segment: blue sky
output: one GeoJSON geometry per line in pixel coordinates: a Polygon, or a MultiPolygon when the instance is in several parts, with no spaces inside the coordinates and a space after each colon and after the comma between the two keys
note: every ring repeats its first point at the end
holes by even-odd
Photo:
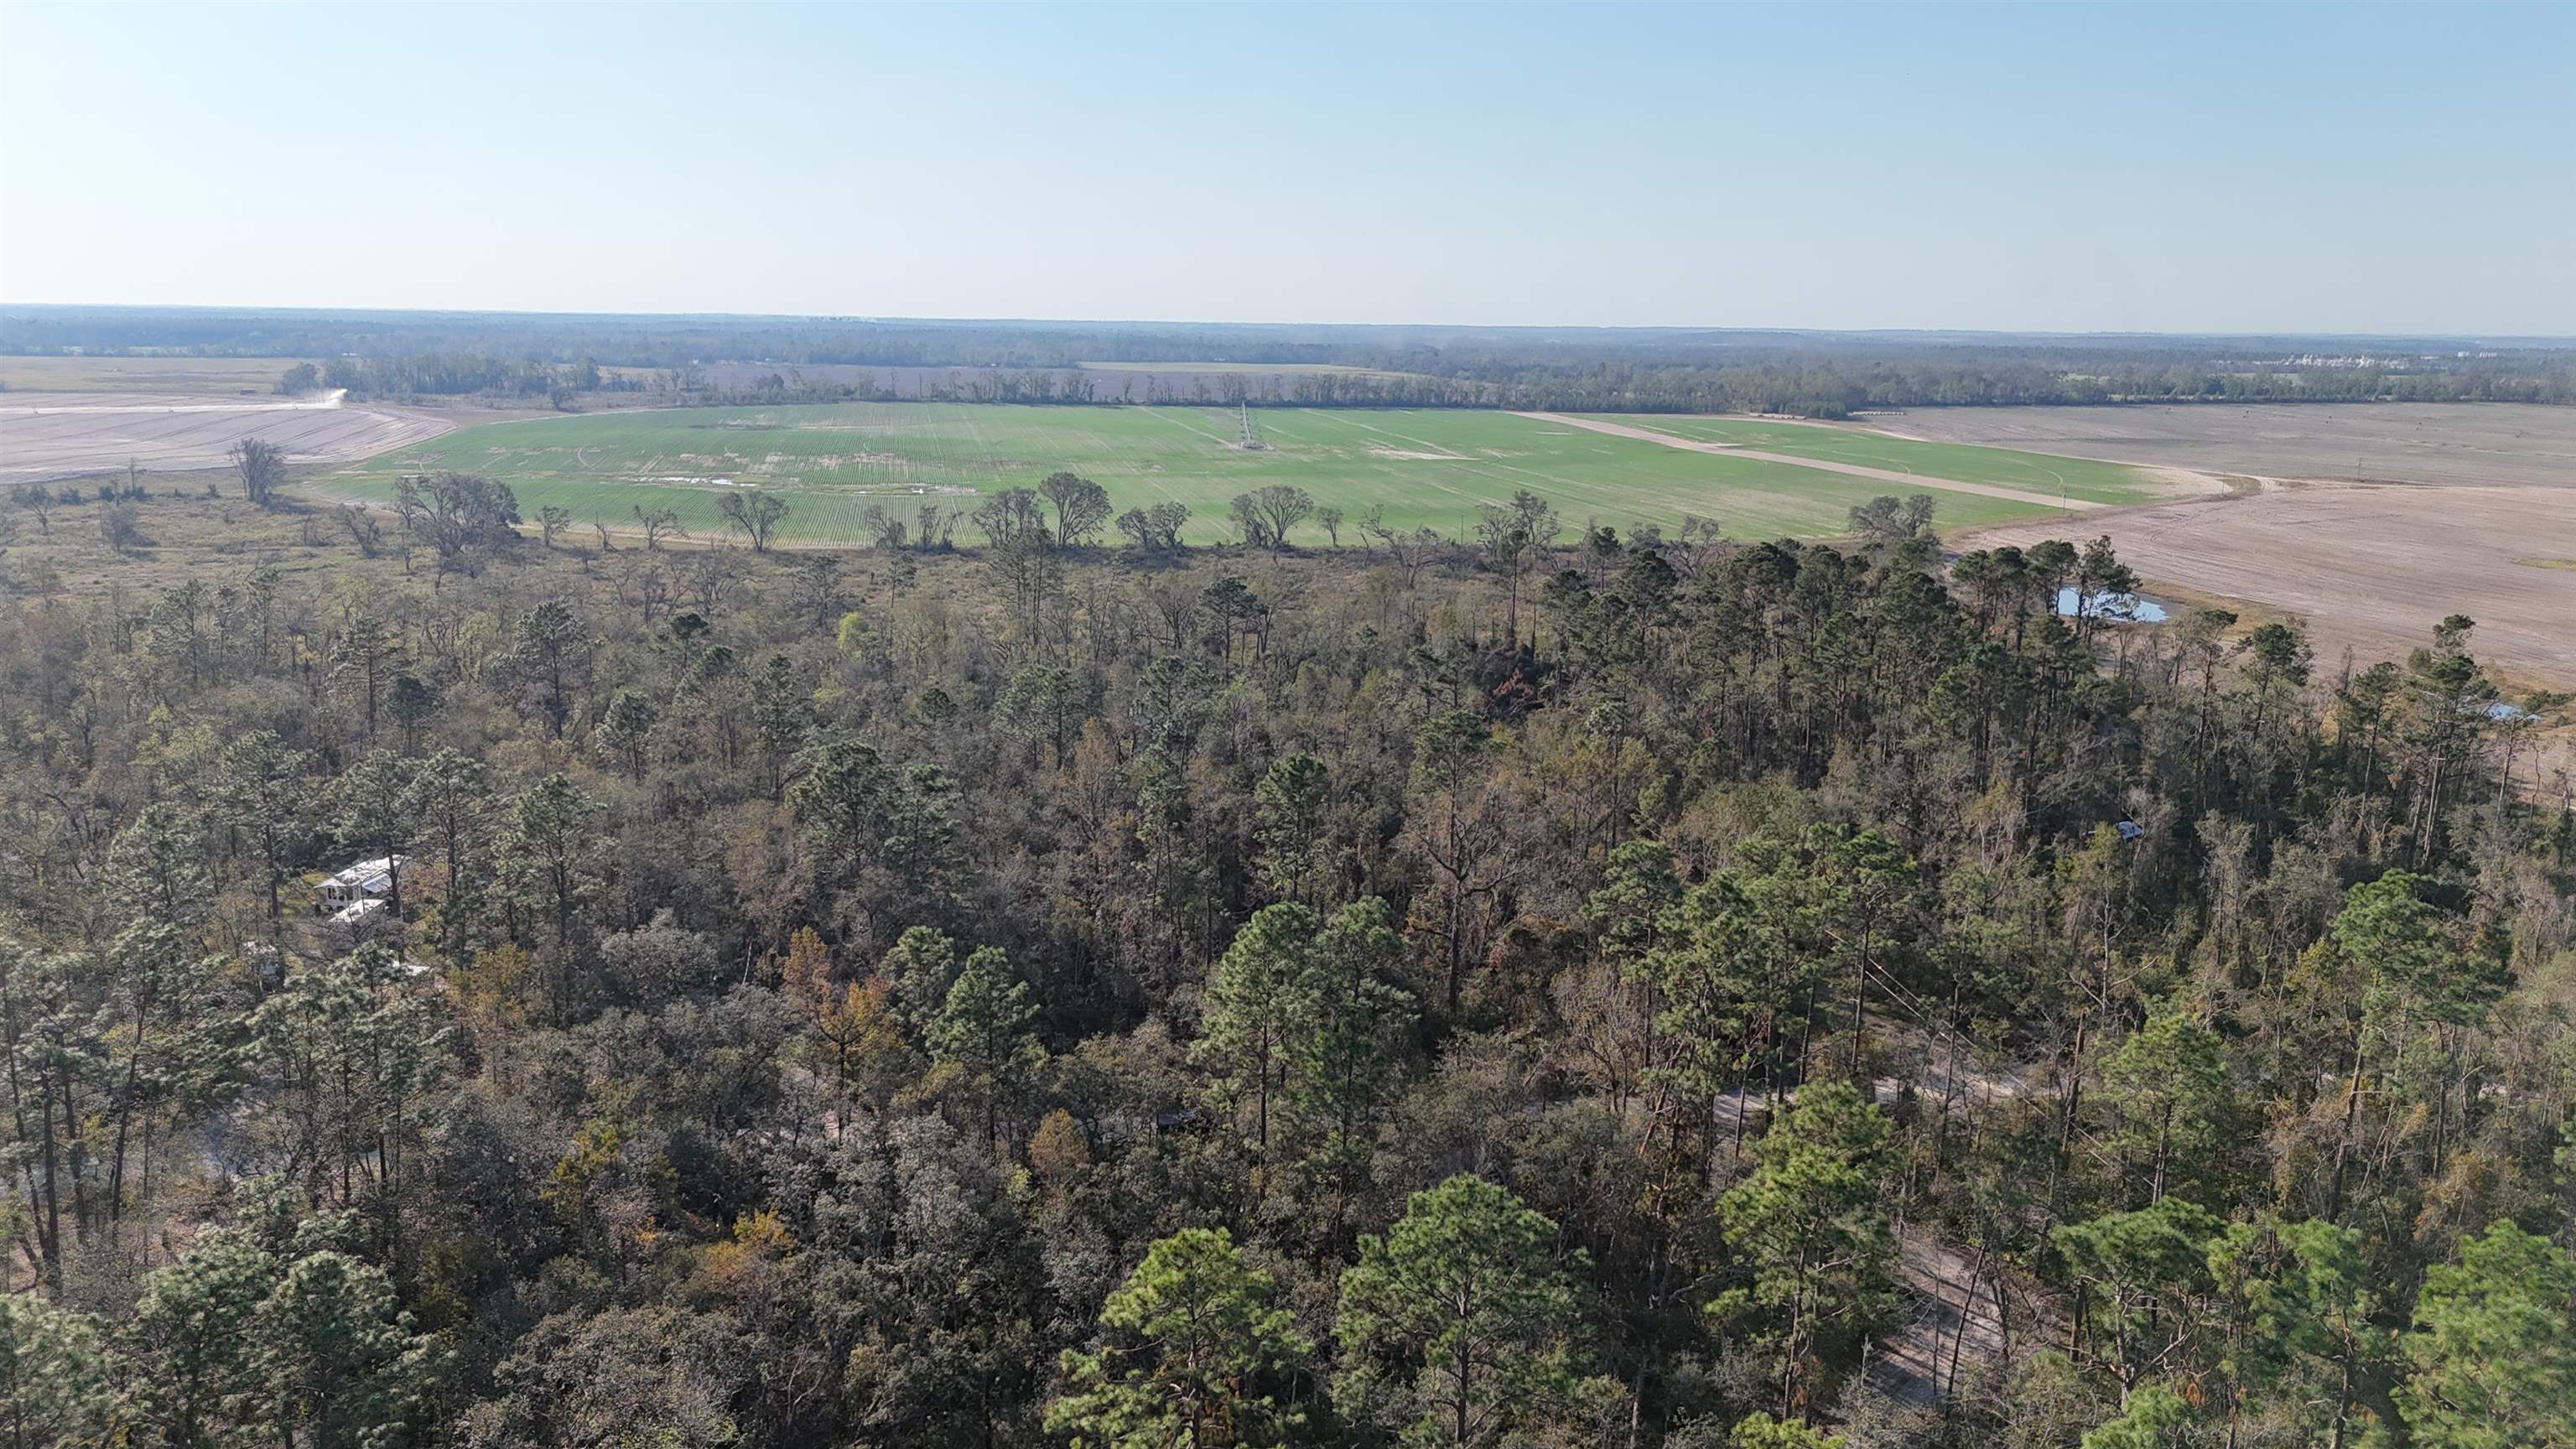
{"type": "Polygon", "coordinates": [[[1300,321],[2576,334],[2576,5],[1218,6],[55,6],[0,2],[0,300],[24,301],[1300,321]]]}

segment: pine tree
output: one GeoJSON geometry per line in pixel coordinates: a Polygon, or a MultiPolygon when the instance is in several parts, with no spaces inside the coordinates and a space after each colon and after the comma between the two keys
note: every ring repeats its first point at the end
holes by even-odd
{"type": "Polygon", "coordinates": [[[201,819],[176,803],[164,800],[147,803],[111,845],[108,866],[115,881],[114,894],[137,918],[157,921],[184,931],[202,930],[213,908],[215,887],[205,864],[207,844],[201,819]]]}
{"type": "Polygon", "coordinates": [[[1239,932],[1214,969],[1205,999],[1203,1036],[1193,1049],[1192,1060],[1212,1071],[1216,1104],[1232,1118],[1250,1107],[1255,1148],[1266,1160],[1270,1142],[1271,1103],[1274,1093],[1283,1089],[1300,1047],[1314,1029],[1316,1012],[1315,945],[1319,925],[1314,911],[1302,904],[1282,903],[1257,911],[1239,932]]]}
{"type": "Polygon", "coordinates": [[[887,985],[897,1018],[916,1041],[926,1045],[960,971],[956,942],[935,929],[924,926],[909,927],[877,965],[877,974],[887,985]]]}
{"type": "Polygon", "coordinates": [[[2189,1402],[2164,1384],[2145,1384],[2127,1396],[2120,1414],[2088,1431],[2081,1440],[2081,1449],[2185,1449],[2198,1442],[2198,1418],[2189,1402]]]}
{"type": "Polygon", "coordinates": [[[2208,1257],[2221,1225],[2209,1211],[2183,1198],[2170,1196],[2150,1207],[2107,1215],[2053,1229],[2049,1239],[2075,1286],[2075,1334],[2081,1365],[2108,1373],[2125,1396],[2190,1358],[2195,1341],[2215,1326],[2207,1308],[2214,1289],[2208,1257]]]}
{"type": "Polygon", "coordinates": [[[380,715],[396,675],[406,661],[400,639],[372,614],[361,613],[352,619],[331,650],[332,675],[335,687],[359,705],[366,740],[374,740],[380,715]]]}
{"type": "Polygon", "coordinates": [[[1778,1411],[1787,1416],[1802,1408],[1829,1333],[1858,1333],[1893,1308],[1894,1243],[1882,1194],[1893,1165],[1892,1123],[1846,1082],[1810,1082],[1756,1143],[1754,1171],[1723,1195],[1718,1206],[1726,1240],[1751,1269],[1751,1283],[1720,1295],[1710,1310],[1722,1318],[1746,1319],[1776,1347],[1779,1368],[1778,1411]]]}
{"type": "Polygon", "coordinates": [[[1842,1449],[1842,1438],[1827,1435],[1793,1419],[1785,1420],[1757,1412],[1738,1422],[1729,1433],[1726,1449],[1842,1449]]]}
{"type": "Polygon", "coordinates": [[[436,932],[440,949],[451,965],[469,963],[485,938],[484,919],[492,861],[491,785],[485,764],[452,749],[442,749],[422,759],[413,773],[411,796],[407,806],[423,845],[434,853],[443,880],[436,932]]]}
{"type": "Polygon", "coordinates": [[[998,1147],[1000,1102],[1019,1088],[1045,1056],[1030,1026],[1037,1012],[1026,983],[1016,978],[1002,949],[988,946],[973,952],[957,976],[928,1035],[934,1059],[963,1069],[981,1100],[987,1149],[998,1147]]]}
{"type": "Polygon", "coordinates": [[[390,750],[375,750],[364,756],[335,782],[331,793],[334,832],[342,844],[365,851],[368,857],[388,860],[389,904],[397,916],[402,913],[402,879],[407,866],[398,858],[409,851],[416,815],[415,762],[390,750]]]}
{"type": "Polygon", "coordinates": [[[1394,980],[1402,958],[1402,943],[1385,902],[1373,897],[1341,907],[1326,923],[1316,945],[1311,976],[1312,1029],[1299,1038],[1289,1093],[1300,1139],[1306,1144],[1303,1167],[1309,1181],[1329,1190],[1309,1195],[1328,1206],[1327,1229],[1338,1230],[1349,1202],[1358,1194],[1369,1170],[1379,1126],[1400,1084],[1400,1035],[1415,1010],[1414,997],[1394,980]]]}
{"type": "Polygon", "coordinates": [[[648,698],[632,689],[617,690],[592,737],[600,753],[623,770],[632,782],[641,783],[647,756],[647,746],[660,714],[648,698]]]}
{"type": "Polygon", "coordinates": [[[494,664],[498,677],[516,688],[524,708],[544,719],[551,737],[561,739],[575,709],[575,696],[589,684],[592,660],[600,641],[592,638],[572,606],[560,600],[547,600],[521,617],[514,630],[510,649],[494,664]]]}
{"type": "Polygon", "coordinates": [[[2209,1249],[2207,1263],[2217,1291],[2225,1342],[2217,1366],[2229,1391],[2231,1420],[2280,1425],[2298,1441],[2334,1448],[2373,1441],[2382,1430],[2365,1390],[2382,1379],[2395,1347],[2394,1336],[2380,1324],[2380,1296],[2373,1288],[2360,1233],[2318,1220],[2285,1222],[2270,1218],[2231,1225],[2209,1249]]]}
{"type": "Polygon", "coordinates": [[[2124,1168],[2117,1180],[2141,1184],[2145,1196],[2141,1206],[2153,1204],[2176,1186],[2192,1189],[2194,1197],[2207,1196],[2218,1184],[2223,1156],[2236,1139],[2232,1094],[2218,1034],[2179,1011],[2161,1011],[2121,1042],[2105,1073],[2107,1093],[2116,1124],[2107,1141],[2124,1168]]]}
{"type": "Polygon", "coordinates": [[[2503,1220],[2462,1244],[2460,1263],[2433,1265],[2420,1292],[2404,1349],[2413,1369],[2397,1392],[2398,1406],[2417,1444],[2427,1449],[2565,1449],[2576,1444],[2576,1258],[2569,1251],[2503,1220]]]}
{"type": "Polygon", "coordinates": [[[111,1374],[113,1361],[104,1347],[97,1322],[85,1314],[57,1306],[35,1293],[0,1293],[0,1449],[102,1449],[118,1441],[120,1415],[111,1374]]]}
{"type": "Polygon", "coordinates": [[[312,759],[306,752],[290,749],[272,732],[261,730],[242,736],[224,748],[218,762],[221,810],[236,836],[261,864],[269,918],[273,926],[280,916],[280,894],[288,866],[302,846],[308,832],[310,805],[305,778],[312,759]]]}
{"type": "Polygon", "coordinates": [[[322,1251],[296,1259],[254,1313],[249,1328],[252,1347],[274,1402],[280,1441],[316,1449],[366,1449],[403,1440],[411,1429],[425,1428],[431,1390],[445,1357],[429,1338],[412,1334],[409,1316],[399,1310],[392,1285],[382,1271],[336,1251],[322,1251]]]}
{"type": "Polygon", "coordinates": [[[1248,1266],[1224,1229],[1192,1228],[1154,1242],[1141,1263],[1108,1298],[1100,1316],[1100,1347],[1093,1353],[1068,1351],[1061,1360],[1067,1391],[1045,1411],[1048,1430],[1069,1435],[1073,1449],[1160,1449],[1278,1445],[1303,1417],[1282,1403],[1290,1371],[1313,1347],[1295,1331],[1293,1313],[1271,1306],[1271,1277],[1248,1266]]]}
{"type": "Polygon", "coordinates": [[[1406,1214],[1384,1234],[1361,1237],[1359,1261],[1343,1273],[1335,1333],[1342,1355],[1333,1395],[1348,1416],[1400,1434],[1407,1444],[1475,1449],[1536,1435],[1605,1388],[1583,1377],[1572,1281],[1553,1259],[1558,1227],[1502,1187],[1463,1173],[1409,1198],[1406,1214]]]}
{"type": "Polygon", "coordinates": [[[768,796],[775,797],[780,793],[787,763],[806,744],[812,728],[813,708],[810,691],[787,654],[773,654],[752,680],[752,718],[760,742],[768,796]]]}
{"type": "Polygon", "coordinates": [[[1299,753],[1277,760],[1265,773],[1254,791],[1256,865],[1271,896],[1320,908],[1330,857],[1321,817],[1327,773],[1322,762],[1311,754],[1299,753]]]}
{"type": "Polygon", "coordinates": [[[573,998],[572,948],[579,909],[595,889],[594,868],[600,852],[590,821],[601,807],[562,774],[549,776],[512,800],[506,853],[523,895],[545,913],[552,923],[552,945],[557,958],[556,1011],[567,1011],[573,998]]]}

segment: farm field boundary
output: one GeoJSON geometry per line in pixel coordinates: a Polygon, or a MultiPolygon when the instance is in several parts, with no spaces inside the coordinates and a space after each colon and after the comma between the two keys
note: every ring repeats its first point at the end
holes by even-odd
{"type": "MultiPolygon", "coordinates": [[[[1356,542],[1358,520],[1374,507],[1390,527],[1470,534],[1481,508],[1526,490],[1547,498],[1571,530],[1593,521],[1620,529],[1672,528],[1697,515],[1737,538],[1828,537],[1844,531],[1849,509],[1898,486],[1941,489],[1941,525],[1961,528],[2061,513],[2057,497],[1992,485],[1950,485],[1919,474],[1874,473],[1861,465],[1736,449],[1679,447],[1670,437],[1491,410],[1264,409],[1252,417],[1262,448],[1241,449],[1233,409],[1189,406],[1055,407],[984,404],[869,402],[648,410],[472,426],[341,470],[311,485],[332,497],[384,501],[398,475],[443,468],[485,474],[511,484],[524,512],[560,505],[585,525],[630,526],[636,508],[676,510],[691,531],[718,530],[724,493],[756,486],[790,498],[782,540],[822,544],[865,543],[869,506],[910,522],[923,504],[971,511],[978,496],[1068,470],[1101,482],[1118,510],[1177,500],[1192,509],[1191,542],[1223,542],[1230,498],[1272,483],[1298,486],[1341,516],[1340,543],[1356,542]]],[[[1297,542],[1318,546],[1336,541],[1319,519],[1299,527],[1297,542]]]]}

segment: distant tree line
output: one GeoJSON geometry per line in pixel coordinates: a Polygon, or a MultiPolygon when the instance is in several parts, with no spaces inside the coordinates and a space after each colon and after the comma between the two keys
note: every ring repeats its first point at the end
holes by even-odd
{"type": "MultiPolygon", "coordinates": [[[[2362,369],[2219,371],[2182,363],[2071,374],[2043,361],[2000,356],[1989,360],[1912,363],[1812,358],[1710,367],[1607,362],[1583,368],[1483,365],[1461,374],[1223,372],[1182,375],[1033,368],[960,372],[906,389],[887,381],[811,378],[790,367],[734,385],[715,385],[693,370],[669,370],[648,385],[677,403],[712,406],[761,406],[854,401],[915,401],[1041,405],[1480,408],[1613,412],[1763,413],[1834,419],[1889,408],[2171,403],[2499,402],[2576,405],[2576,362],[2533,372],[2486,370],[2408,372],[2362,369]]],[[[562,366],[533,361],[439,355],[418,358],[334,359],[319,369],[299,363],[278,386],[281,393],[333,386],[361,400],[429,395],[544,396],[560,408],[601,387],[643,391],[646,382],[605,379],[594,362],[562,366]]]]}
{"type": "Polygon", "coordinates": [[[2527,356],[2516,367],[2418,371],[2285,365],[2263,368],[2181,361],[2070,371],[2091,364],[1994,352],[1944,361],[1798,358],[1713,367],[1604,362],[1587,368],[1501,366],[1473,371],[1489,387],[1494,406],[1568,411],[1777,413],[1840,419],[1870,408],[2163,403],[2503,402],[2576,405],[2576,356],[2527,356]]]}
{"type": "Polygon", "coordinates": [[[1496,385],[1472,379],[1400,374],[1238,372],[1181,374],[1093,371],[1066,369],[999,369],[935,376],[904,387],[889,379],[846,380],[809,376],[793,368],[757,376],[743,383],[722,386],[683,374],[674,386],[682,401],[715,406],[768,406],[816,402],[895,401],[1064,405],[1234,406],[1271,407],[1489,407],[1505,405],[1508,395],[1496,385]]]}
{"type": "Polygon", "coordinates": [[[1178,375],[1034,368],[960,372],[905,388],[888,381],[810,377],[791,367],[733,384],[713,384],[697,369],[671,369],[646,380],[609,378],[592,362],[563,366],[529,360],[439,355],[419,358],[341,359],[291,367],[276,388],[281,394],[341,387],[354,399],[474,395],[548,400],[559,408],[574,407],[580,394],[598,390],[653,391],[683,405],[742,407],[861,401],[913,401],[1002,404],[1402,408],[1496,408],[1593,412],[1762,413],[1833,419],[1889,408],[2173,403],[2497,402],[2576,405],[2576,364],[2530,373],[2490,370],[2411,372],[2357,369],[2212,371],[2180,363],[2076,375],[2029,359],[1937,364],[1807,359],[1709,367],[1622,363],[1563,369],[1534,366],[1482,367],[1479,375],[1235,372],[1178,375]]]}
{"type": "Polygon", "coordinates": [[[2441,337],[2162,336],[1631,329],[986,322],[869,319],[150,309],[21,306],[0,314],[0,350],[20,354],[318,357],[312,382],[363,397],[491,395],[562,400],[598,388],[667,390],[710,402],[865,399],[874,386],[799,378],[802,367],[957,368],[971,373],[929,400],[1326,406],[1474,406],[1778,412],[1835,418],[1863,408],[2167,401],[2480,401],[2576,404],[2576,348],[2524,339],[2441,337]],[[1082,363],[1213,363],[1250,369],[1179,380],[1168,374],[1082,372],[1082,363]],[[711,386],[702,369],[721,358],[773,369],[751,385],[711,386]],[[1332,373],[1260,372],[1317,365],[1358,370],[1332,373]]]}
{"type": "Polygon", "coordinates": [[[586,356],[568,364],[476,354],[426,353],[378,357],[334,356],[319,365],[302,361],[286,369],[273,389],[280,395],[296,395],[321,390],[341,390],[354,400],[396,399],[409,396],[496,395],[531,399],[546,398],[563,407],[578,393],[630,389],[637,385],[604,376],[596,362],[586,356]]]}

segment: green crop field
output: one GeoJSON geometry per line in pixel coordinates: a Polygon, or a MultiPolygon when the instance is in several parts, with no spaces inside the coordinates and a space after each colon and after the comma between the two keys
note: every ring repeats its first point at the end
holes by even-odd
{"type": "Polygon", "coordinates": [[[2073,497],[2102,503],[2134,503],[2154,498],[2156,490],[2138,469],[2114,463],[2037,454],[1990,447],[1908,440],[1846,428],[1759,419],[1663,415],[1603,415],[1603,419],[1701,441],[1965,482],[2008,486],[2048,494],[2065,493],[2073,497]]]}
{"type": "MultiPolygon", "coordinates": [[[[762,486],[792,499],[782,539],[817,542],[864,541],[863,510],[872,502],[909,521],[918,503],[942,498],[970,510],[978,493],[1030,484],[1061,468],[1101,482],[1119,509],[1177,498],[1196,512],[1187,536],[1202,543],[1231,537],[1224,513],[1232,496],[1271,483],[1297,484],[1353,521],[1374,504],[1398,527],[1427,525],[1454,536],[1472,527],[1478,506],[1526,489],[1546,497],[1571,526],[1594,520],[1627,531],[1643,523],[1673,528],[1688,514],[1712,519],[1733,537],[1829,536],[1842,530],[1849,507],[1891,490],[1887,483],[1786,463],[1693,452],[1493,411],[1255,410],[1253,418],[1266,450],[1240,450],[1232,411],[1171,407],[1036,407],[956,404],[857,403],[761,408],[636,411],[494,423],[463,429],[315,481],[316,488],[342,497],[390,499],[395,476],[438,468],[483,473],[510,483],[526,516],[547,505],[567,506],[581,523],[629,524],[635,506],[675,507],[693,533],[716,532],[718,499],[741,486],[762,486]]],[[[1953,491],[1941,494],[1940,523],[1961,526],[2046,514],[2045,507],[1953,491]]],[[[1297,541],[1321,545],[1324,533],[1309,523],[1297,541]]]]}

